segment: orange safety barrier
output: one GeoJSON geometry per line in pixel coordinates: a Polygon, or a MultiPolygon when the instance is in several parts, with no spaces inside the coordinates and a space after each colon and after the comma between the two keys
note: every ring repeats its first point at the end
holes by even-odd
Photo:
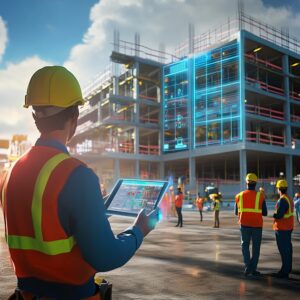
{"type": "Polygon", "coordinates": [[[300,122],[300,116],[295,115],[291,114],[291,121],[294,122],[300,122]]]}
{"type": "Polygon", "coordinates": [[[144,123],[158,123],[159,121],[159,119],[155,118],[141,117],[140,116],[140,121],[144,123]]]}
{"type": "Polygon", "coordinates": [[[284,120],[284,113],[280,111],[275,110],[254,105],[247,104],[245,105],[246,111],[247,112],[252,113],[268,117],[273,118],[279,119],[280,120],[284,120]]]}
{"type": "Polygon", "coordinates": [[[284,146],[284,137],[282,136],[280,136],[268,134],[261,132],[246,131],[246,140],[258,143],[262,143],[274,145],[284,146]]]}
{"type": "Polygon", "coordinates": [[[148,154],[154,155],[158,155],[159,153],[159,146],[153,145],[140,145],[139,148],[139,153],[141,154],[145,154],[150,155],[148,154]]]}
{"type": "Polygon", "coordinates": [[[290,92],[290,98],[294,99],[295,100],[300,101],[300,93],[299,92],[291,91],[290,92]]]}
{"type": "Polygon", "coordinates": [[[245,57],[254,61],[266,66],[266,67],[270,67],[270,68],[282,71],[282,67],[279,66],[271,63],[267,61],[256,57],[255,55],[251,54],[245,53],[245,57]]]}
{"type": "Polygon", "coordinates": [[[282,88],[274,87],[276,86],[269,85],[266,83],[265,82],[254,79],[255,78],[246,77],[246,81],[249,81],[247,82],[258,84],[260,89],[265,90],[265,91],[275,93],[280,95],[284,95],[284,92],[282,88]]]}

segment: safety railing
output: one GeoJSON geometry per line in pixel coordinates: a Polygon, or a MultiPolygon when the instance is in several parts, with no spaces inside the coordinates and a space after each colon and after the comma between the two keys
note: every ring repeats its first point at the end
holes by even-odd
{"type": "Polygon", "coordinates": [[[115,47],[119,48],[120,52],[126,55],[135,56],[135,55],[143,58],[150,59],[156,61],[160,63],[165,63],[172,62],[178,60],[178,59],[179,58],[172,54],[165,52],[166,51],[156,50],[151,48],[140,44],[126,41],[120,39],[118,44],[114,44],[115,47]]]}
{"type": "Polygon", "coordinates": [[[249,113],[260,115],[266,117],[280,120],[284,120],[284,114],[282,111],[278,111],[273,109],[265,108],[260,106],[248,104],[246,104],[245,107],[245,111],[249,113]]]}
{"type": "Polygon", "coordinates": [[[159,146],[155,145],[139,145],[139,152],[140,154],[153,155],[158,155],[159,153],[159,146]]]}
{"type": "Polygon", "coordinates": [[[158,98],[154,96],[150,96],[142,94],[139,94],[139,98],[148,100],[156,102],[158,102],[158,98]]]}
{"type": "Polygon", "coordinates": [[[282,71],[283,69],[282,67],[271,63],[265,60],[259,58],[252,54],[245,53],[245,58],[249,61],[256,63],[257,63],[268,68],[273,69],[278,71],[282,71]]]}
{"type": "Polygon", "coordinates": [[[284,140],[284,136],[280,136],[276,135],[268,134],[262,132],[246,131],[246,140],[251,142],[258,143],[274,145],[284,147],[285,143],[284,140]]]}
{"type": "Polygon", "coordinates": [[[291,115],[291,121],[294,122],[300,122],[300,116],[292,114],[291,115]]]}
{"type": "Polygon", "coordinates": [[[279,95],[284,96],[284,90],[281,88],[274,86],[268,84],[264,82],[250,77],[246,77],[246,82],[252,86],[256,88],[258,88],[263,90],[267,92],[274,93],[279,95]]]}
{"type": "Polygon", "coordinates": [[[157,118],[141,117],[140,118],[140,122],[143,123],[159,124],[159,119],[157,118]]]}
{"type": "Polygon", "coordinates": [[[83,97],[85,98],[92,94],[94,94],[98,93],[101,89],[101,87],[105,86],[111,83],[112,73],[112,64],[110,63],[101,74],[100,74],[90,83],[84,88],[83,89],[83,97]]]}
{"type": "Polygon", "coordinates": [[[290,98],[296,100],[296,101],[300,101],[300,92],[290,91],[289,96],[290,98]]]}

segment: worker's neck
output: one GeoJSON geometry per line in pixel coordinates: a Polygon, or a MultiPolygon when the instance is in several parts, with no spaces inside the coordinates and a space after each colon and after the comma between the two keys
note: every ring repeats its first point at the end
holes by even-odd
{"type": "Polygon", "coordinates": [[[67,144],[68,140],[68,133],[64,130],[56,130],[58,131],[54,131],[47,133],[42,133],[40,137],[40,138],[45,139],[52,139],[56,140],[65,145],[67,144]]]}

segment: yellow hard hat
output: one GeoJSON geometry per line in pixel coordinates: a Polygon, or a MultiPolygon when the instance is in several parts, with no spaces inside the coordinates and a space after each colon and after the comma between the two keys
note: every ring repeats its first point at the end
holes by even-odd
{"type": "Polygon", "coordinates": [[[276,184],[276,188],[287,188],[288,186],[288,184],[286,180],[282,179],[283,180],[278,180],[276,184]]]}
{"type": "Polygon", "coordinates": [[[84,103],[80,86],[75,76],[69,71],[65,68],[61,66],[47,66],[42,68],[35,72],[31,78],[27,89],[27,93],[25,97],[25,102],[24,107],[28,108],[30,105],[35,106],[53,106],[65,108],[78,104],[79,105],[84,103]]]}
{"type": "Polygon", "coordinates": [[[249,182],[257,182],[258,178],[257,178],[256,174],[252,173],[248,173],[246,176],[246,180],[247,184],[249,182]]]}

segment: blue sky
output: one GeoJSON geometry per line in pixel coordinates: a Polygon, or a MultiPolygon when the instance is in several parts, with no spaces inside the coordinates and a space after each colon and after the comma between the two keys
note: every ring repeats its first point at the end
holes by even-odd
{"type": "Polygon", "coordinates": [[[72,46],[80,42],[84,33],[90,25],[89,13],[92,5],[99,1],[95,0],[37,0],[1,0],[0,5],[0,14],[5,21],[8,29],[9,40],[6,51],[3,57],[3,61],[19,61],[25,57],[36,54],[42,56],[44,59],[53,61],[60,64],[67,59],[70,50],[72,46]]]}
{"type": "MultiPolygon", "coordinates": [[[[228,18],[236,16],[237,8],[237,0],[87,0],[0,0],[0,138],[8,138],[13,134],[28,134],[32,140],[38,135],[33,123],[30,109],[23,109],[23,103],[27,85],[33,73],[38,69],[46,65],[60,64],[71,70],[79,80],[80,84],[84,87],[107,67],[112,48],[113,34],[114,29],[119,29],[121,39],[133,42],[135,33],[139,32],[141,39],[141,44],[157,50],[163,42],[168,52],[172,53],[175,47],[188,39],[188,23],[194,23],[196,36],[227,22],[228,18]]],[[[243,0],[246,13],[271,25],[278,27],[288,27],[291,35],[300,38],[300,0],[243,0]]]]}

